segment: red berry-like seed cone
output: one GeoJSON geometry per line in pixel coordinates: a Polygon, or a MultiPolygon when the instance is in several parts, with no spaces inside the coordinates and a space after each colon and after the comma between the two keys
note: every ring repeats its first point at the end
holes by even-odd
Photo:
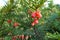
{"type": "Polygon", "coordinates": [[[26,40],[28,40],[29,36],[28,35],[24,38],[26,38],[26,40]]]}
{"type": "Polygon", "coordinates": [[[15,22],[13,25],[14,27],[19,26],[19,23],[15,22]]]}
{"type": "Polygon", "coordinates": [[[35,24],[33,21],[31,25],[34,26],[35,24]]]}
{"type": "Polygon", "coordinates": [[[38,24],[38,19],[35,19],[34,22],[36,24],[38,24]]]}
{"type": "Polygon", "coordinates": [[[11,23],[12,20],[7,20],[8,23],[11,23]]]}
{"type": "Polygon", "coordinates": [[[33,12],[31,16],[33,18],[37,17],[36,16],[36,13],[35,15],[36,12],[33,12]]]}
{"type": "Polygon", "coordinates": [[[14,36],[13,35],[12,40],[16,40],[16,36],[14,36]]]}
{"type": "Polygon", "coordinates": [[[22,34],[21,36],[22,40],[24,40],[24,35],[22,34]]]}

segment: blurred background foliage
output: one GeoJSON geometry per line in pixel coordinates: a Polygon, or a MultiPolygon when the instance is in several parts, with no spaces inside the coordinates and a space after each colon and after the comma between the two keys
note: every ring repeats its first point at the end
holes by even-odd
{"type": "Polygon", "coordinates": [[[60,40],[60,5],[56,4],[58,5],[54,5],[53,2],[53,0],[9,0],[7,4],[1,9],[0,10],[0,39],[3,38],[5,39],[3,40],[12,40],[12,36],[21,35],[22,34],[27,35],[31,35],[32,37],[28,39],[31,40],[60,40]],[[41,11],[42,17],[39,21],[39,25],[38,23],[35,27],[31,27],[31,22],[32,20],[28,13],[28,10],[32,11],[32,12],[36,10],[37,9],[39,9],[41,11]],[[16,22],[20,23],[19,27],[15,28],[13,27],[13,23],[16,22]],[[12,20],[12,23],[10,24],[7,23],[7,20],[10,20],[8,19],[12,20]],[[47,2],[48,4],[47,8],[45,4],[47,2]],[[23,30],[22,31],[22,29],[23,29],[23,30]],[[36,33],[37,33],[37,34],[36,35],[36,33]]]}

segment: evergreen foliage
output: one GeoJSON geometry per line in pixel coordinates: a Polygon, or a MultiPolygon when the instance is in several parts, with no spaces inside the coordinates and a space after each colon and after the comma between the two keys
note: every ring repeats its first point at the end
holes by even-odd
{"type": "Polygon", "coordinates": [[[10,0],[0,11],[0,40],[14,40],[12,39],[17,40],[60,40],[60,5],[54,5],[52,0],[10,0]],[[43,17],[39,19],[39,23],[33,26],[31,24],[33,20],[33,18],[31,16],[32,12],[36,11],[37,9],[41,11],[42,16],[43,17]],[[45,2],[49,3],[48,4],[48,7],[45,6],[45,2]],[[22,38],[18,38],[22,35],[23,35],[22,38]],[[27,37],[28,35],[28,39],[27,37]]]}

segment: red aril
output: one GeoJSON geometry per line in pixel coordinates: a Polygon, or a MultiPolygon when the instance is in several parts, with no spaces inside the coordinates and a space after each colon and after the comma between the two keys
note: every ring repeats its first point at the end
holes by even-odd
{"type": "Polygon", "coordinates": [[[16,40],[16,36],[14,36],[13,35],[12,40],[16,40]]]}
{"type": "Polygon", "coordinates": [[[21,39],[21,35],[17,36],[17,37],[21,39]]]}
{"type": "Polygon", "coordinates": [[[24,38],[27,40],[28,40],[29,36],[28,35],[24,38]]]}
{"type": "Polygon", "coordinates": [[[22,40],[24,40],[24,35],[22,34],[21,36],[22,40]]]}
{"type": "Polygon", "coordinates": [[[33,21],[31,25],[34,26],[35,24],[33,21]]]}
{"type": "Polygon", "coordinates": [[[31,16],[33,18],[37,17],[36,16],[36,13],[35,15],[36,12],[33,12],[31,16]]]}
{"type": "Polygon", "coordinates": [[[38,24],[38,19],[34,19],[34,23],[37,24],[38,24]]]}
{"type": "Polygon", "coordinates": [[[16,21],[13,25],[14,27],[19,26],[19,23],[17,22],[16,21]]]}
{"type": "Polygon", "coordinates": [[[8,19],[10,20],[7,20],[8,23],[11,23],[12,20],[8,19]]]}
{"type": "Polygon", "coordinates": [[[36,11],[36,16],[38,19],[42,17],[42,16],[39,10],[36,11]]]}

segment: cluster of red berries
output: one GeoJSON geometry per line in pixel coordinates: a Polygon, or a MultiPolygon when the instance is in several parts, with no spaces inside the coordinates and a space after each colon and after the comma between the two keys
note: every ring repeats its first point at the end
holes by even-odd
{"type": "MultiPolygon", "coordinates": [[[[20,25],[19,24],[18,22],[14,22],[13,26],[15,27],[20,25]]],[[[9,20],[6,21],[8,22],[9,24],[13,21],[9,19],[9,20]]]]}
{"type": "Polygon", "coordinates": [[[35,10],[37,11],[32,12],[31,16],[34,20],[31,25],[34,26],[36,24],[38,24],[38,20],[42,17],[41,12],[39,10],[35,10]]]}
{"type": "Polygon", "coordinates": [[[16,40],[18,38],[22,40],[26,40],[25,39],[27,40],[31,37],[27,35],[28,36],[26,36],[22,34],[22,35],[17,36],[13,36],[12,39],[12,40],[16,40]]]}

